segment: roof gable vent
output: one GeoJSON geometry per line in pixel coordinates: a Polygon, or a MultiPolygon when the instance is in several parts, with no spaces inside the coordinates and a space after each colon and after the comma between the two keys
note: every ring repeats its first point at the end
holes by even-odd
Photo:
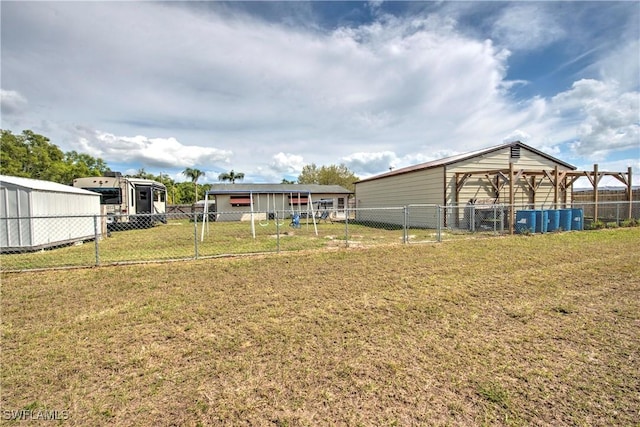
{"type": "Polygon", "coordinates": [[[515,146],[511,146],[510,157],[513,159],[519,159],[520,157],[520,146],[518,145],[513,145],[515,146]]]}

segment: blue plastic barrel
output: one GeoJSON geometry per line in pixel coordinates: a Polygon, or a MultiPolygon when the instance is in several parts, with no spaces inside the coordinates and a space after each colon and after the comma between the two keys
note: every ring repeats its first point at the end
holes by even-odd
{"type": "Polygon", "coordinates": [[[559,211],[560,215],[559,220],[559,228],[563,231],[569,231],[573,228],[571,227],[572,223],[572,209],[560,209],[559,211]]]}
{"type": "Polygon", "coordinates": [[[535,232],[536,228],[536,210],[521,210],[516,212],[516,220],[515,229],[516,233],[520,234],[527,233],[531,233],[535,232]]]}
{"type": "Polygon", "coordinates": [[[560,222],[560,211],[556,209],[552,209],[554,210],[549,210],[547,211],[548,217],[547,230],[548,232],[552,232],[558,230],[560,222]]]}
{"type": "Polygon", "coordinates": [[[548,229],[548,211],[546,210],[536,210],[535,213],[536,220],[535,223],[535,232],[538,233],[546,233],[548,229]]]}
{"type": "Polygon", "coordinates": [[[581,208],[576,208],[572,209],[572,220],[571,229],[573,230],[582,231],[583,229],[584,223],[583,219],[584,221],[583,209],[581,208]]]}

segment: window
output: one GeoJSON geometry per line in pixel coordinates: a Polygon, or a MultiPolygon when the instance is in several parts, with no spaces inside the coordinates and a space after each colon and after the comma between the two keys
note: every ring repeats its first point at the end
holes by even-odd
{"type": "Polygon", "coordinates": [[[251,204],[251,196],[248,194],[241,194],[237,195],[231,195],[230,198],[230,204],[235,207],[244,206],[250,206],[251,204]]]}
{"type": "Polygon", "coordinates": [[[511,152],[510,156],[512,159],[516,159],[520,158],[520,146],[512,146],[511,148],[511,152]]]}
{"type": "Polygon", "coordinates": [[[165,191],[158,189],[154,189],[153,191],[154,197],[154,201],[157,202],[165,202],[165,191]]]}
{"type": "Polygon", "coordinates": [[[95,192],[100,194],[100,205],[117,204],[121,204],[121,190],[118,188],[103,188],[100,187],[96,188],[83,188],[90,191],[95,192]]]}
{"type": "Polygon", "coordinates": [[[306,195],[304,196],[295,194],[293,195],[289,195],[289,204],[292,205],[307,205],[308,203],[308,196],[306,195]]]}

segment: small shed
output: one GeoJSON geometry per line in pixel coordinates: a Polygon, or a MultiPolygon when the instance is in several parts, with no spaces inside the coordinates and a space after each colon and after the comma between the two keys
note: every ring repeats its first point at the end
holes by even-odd
{"type": "Polygon", "coordinates": [[[100,194],[54,182],[18,177],[0,175],[0,249],[3,253],[10,252],[32,251],[95,238],[96,230],[100,225],[93,217],[101,215],[100,194]]]}

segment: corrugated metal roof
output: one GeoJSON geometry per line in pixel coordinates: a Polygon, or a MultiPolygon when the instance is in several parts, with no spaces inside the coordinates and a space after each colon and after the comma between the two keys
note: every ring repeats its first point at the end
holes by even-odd
{"type": "Polygon", "coordinates": [[[83,189],[70,186],[49,181],[39,180],[27,178],[2,175],[0,175],[0,185],[9,184],[28,189],[42,191],[64,193],[73,193],[77,194],[99,196],[99,194],[94,192],[88,191],[83,189]]]}
{"type": "Polygon", "coordinates": [[[351,192],[343,187],[338,185],[301,184],[272,184],[262,183],[254,184],[244,183],[242,184],[213,184],[207,194],[252,193],[268,193],[272,194],[289,193],[295,193],[328,194],[351,194],[351,192]]]}
{"type": "Polygon", "coordinates": [[[576,167],[560,160],[518,141],[515,141],[475,151],[464,153],[419,164],[391,171],[360,180],[358,183],[411,172],[421,170],[452,164],[464,160],[510,147],[515,146],[519,146],[551,160],[575,171],[576,167]]]}

